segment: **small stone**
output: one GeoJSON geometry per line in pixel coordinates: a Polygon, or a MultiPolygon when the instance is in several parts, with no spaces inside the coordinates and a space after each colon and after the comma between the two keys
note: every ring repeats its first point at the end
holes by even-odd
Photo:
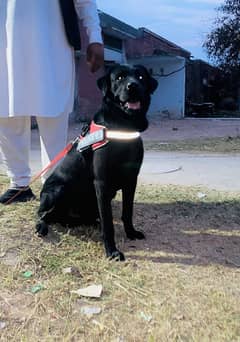
{"type": "Polygon", "coordinates": [[[63,274],[71,274],[77,277],[82,278],[82,276],[78,268],[73,266],[69,267],[67,267],[62,270],[63,274]]]}
{"type": "Polygon", "coordinates": [[[82,308],[81,306],[80,312],[85,315],[89,317],[93,316],[94,315],[100,314],[102,310],[100,307],[92,306],[83,306],[82,308]]]}
{"type": "Polygon", "coordinates": [[[2,321],[0,321],[0,330],[4,329],[6,326],[6,322],[2,321]]]}

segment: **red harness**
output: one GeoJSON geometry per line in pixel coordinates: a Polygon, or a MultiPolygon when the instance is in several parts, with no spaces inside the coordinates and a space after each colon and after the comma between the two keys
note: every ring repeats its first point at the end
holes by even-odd
{"type": "MultiPolygon", "coordinates": [[[[55,156],[55,157],[46,167],[33,177],[30,183],[31,184],[39,178],[49,170],[69,152],[72,148],[74,144],[77,140],[81,140],[80,141],[86,137],[80,136],[73,141],[67,144],[67,146],[55,156]]],[[[103,130],[104,128],[104,133],[106,128],[103,126],[95,124],[92,120],[90,127],[90,131],[88,132],[92,133],[95,132],[99,130],[103,130]]],[[[92,147],[94,150],[103,146],[104,145],[108,142],[105,137],[105,133],[104,135],[104,139],[92,145],[92,147]]]]}
{"type": "Polygon", "coordinates": [[[89,133],[93,133],[101,130],[104,130],[104,139],[96,143],[92,144],[92,149],[95,150],[107,144],[108,142],[108,140],[106,138],[106,133],[105,135],[106,127],[104,126],[96,124],[93,120],[90,125],[90,128],[89,133]]]}
{"type": "MultiPolygon", "coordinates": [[[[70,142],[47,166],[32,179],[31,183],[47,172],[50,169],[70,151],[75,143],[78,142],[79,146],[78,151],[81,151],[81,142],[84,142],[84,148],[89,147],[87,146],[92,146],[92,149],[95,150],[100,148],[107,144],[110,141],[106,138],[113,138],[113,136],[109,134],[114,132],[112,131],[107,132],[107,130],[105,126],[99,125],[92,121],[90,125],[89,134],[86,134],[86,136],[81,136],[77,137],[74,141],[70,142]]],[[[141,135],[137,132],[132,132],[134,133],[127,133],[129,138],[130,139],[134,139],[139,137],[141,135]]]]}
{"type": "MultiPolygon", "coordinates": [[[[67,153],[71,151],[76,142],[78,144],[77,149],[80,153],[84,148],[91,146],[93,150],[97,150],[107,144],[110,141],[107,139],[121,139],[125,140],[126,138],[122,132],[123,136],[117,136],[118,131],[107,131],[106,126],[99,125],[92,121],[90,125],[89,132],[85,136],[81,136],[77,137],[74,141],[70,142],[63,150],[59,152],[51,162],[43,169],[32,178],[29,185],[31,184],[43,175],[49,170],[58,162],[65,157],[67,153]]],[[[139,137],[141,135],[137,132],[128,133],[127,133],[127,139],[134,139],[139,137]]],[[[8,200],[5,204],[8,204],[18,195],[24,190],[19,190],[12,198],[8,200]]]]}
{"type": "Polygon", "coordinates": [[[78,138],[80,139],[77,147],[77,151],[80,151],[85,148],[91,146],[92,149],[95,150],[105,145],[110,141],[108,140],[114,140],[127,141],[136,139],[140,137],[140,133],[136,131],[125,131],[113,130],[109,130],[104,126],[97,124],[93,121],[92,121],[90,125],[89,132],[83,137],[78,138]]]}

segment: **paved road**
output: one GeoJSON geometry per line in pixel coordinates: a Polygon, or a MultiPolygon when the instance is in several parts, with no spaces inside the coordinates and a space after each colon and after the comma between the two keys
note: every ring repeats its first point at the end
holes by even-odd
{"type": "Polygon", "coordinates": [[[140,175],[139,180],[143,182],[164,184],[187,185],[202,185],[212,189],[231,191],[240,191],[240,154],[217,154],[213,153],[209,154],[199,153],[189,154],[191,153],[167,152],[147,152],[145,155],[144,161],[140,175]],[[170,171],[178,170],[174,172],[170,171]]]}
{"type": "MultiPolygon", "coordinates": [[[[139,177],[140,182],[156,184],[193,185],[202,185],[212,189],[231,191],[240,191],[240,154],[222,154],[196,153],[162,152],[145,152],[144,160],[139,177]]],[[[40,161],[40,155],[39,150],[36,148],[31,151],[31,166],[34,174],[41,170],[40,161]]],[[[3,173],[3,167],[0,160],[0,172],[3,173]]]]}

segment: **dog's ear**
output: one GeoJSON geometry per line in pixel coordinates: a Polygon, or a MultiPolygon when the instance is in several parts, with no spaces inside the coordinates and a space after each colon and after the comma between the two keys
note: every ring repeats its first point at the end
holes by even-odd
{"type": "Polygon", "coordinates": [[[107,68],[107,71],[105,75],[97,80],[97,84],[98,88],[102,91],[103,95],[106,96],[109,90],[110,92],[111,88],[111,82],[110,77],[112,70],[117,66],[120,64],[114,64],[114,65],[107,68]]]}
{"type": "Polygon", "coordinates": [[[158,86],[158,81],[154,78],[151,76],[151,74],[145,66],[141,65],[134,65],[134,67],[139,69],[143,71],[147,77],[148,79],[149,87],[149,91],[151,95],[157,88],[158,86]]]}
{"type": "Polygon", "coordinates": [[[149,75],[150,79],[150,92],[151,94],[157,89],[158,85],[158,81],[156,79],[149,75]]]}
{"type": "Polygon", "coordinates": [[[97,85],[98,87],[102,92],[104,96],[106,95],[108,90],[110,86],[110,83],[109,74],[106,75],[102,77],[97,80],[97,85]]]}

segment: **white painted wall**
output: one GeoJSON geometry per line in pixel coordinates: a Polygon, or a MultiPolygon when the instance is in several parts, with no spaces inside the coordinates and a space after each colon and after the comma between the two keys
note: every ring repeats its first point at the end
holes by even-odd
{"type": "Polygon", "coordinates": [[[184,117],[185,103],[185,68],[167,77],[163,77],[155,76],[155,74],[159,74],[163,73],[165,75],[182,68],[185,64],[185,60],[181,58],[177,59],[172,59],[167,60],[165,57],[161,62],[161,56],[158,62],[147,66],[153,68],[153,76],[158,80],[159,84],[157,89],[153,95],[152,98],[151,104],[149,109],[149,113],[153,113],[156,112],[161,113],[165,116],[172,118],[180,118],[184,117]]]}
{"type": "Polygon", "coordinates": [[[115,61],[117,63],[124,63],[125,59],[125,58],[124,54],[115,50],[110,49],[108,48],[104,48],[104,57],[106,61],[115,61]]]}
{"type": "Polygon", "coordinates": [[[157,79],[159,83],[158,87],[154,94],[152,95],[152,99],[148,114],[160,113],[165,117],[179,119],[184,117],[185,105],[185,68],[183,68],[185,65],[185,60],[183,57],[161,56],[153,56],[151,57],[147,57],[136,60],[137,59],[128,61],[132,64],[142,64],[149,69],[152,69],[153,73],[153,77],[157,79]],[[182,68],[184,69],[171,75],[166,77],[156,76],[163,74],[165,75],[182,68]]]}

